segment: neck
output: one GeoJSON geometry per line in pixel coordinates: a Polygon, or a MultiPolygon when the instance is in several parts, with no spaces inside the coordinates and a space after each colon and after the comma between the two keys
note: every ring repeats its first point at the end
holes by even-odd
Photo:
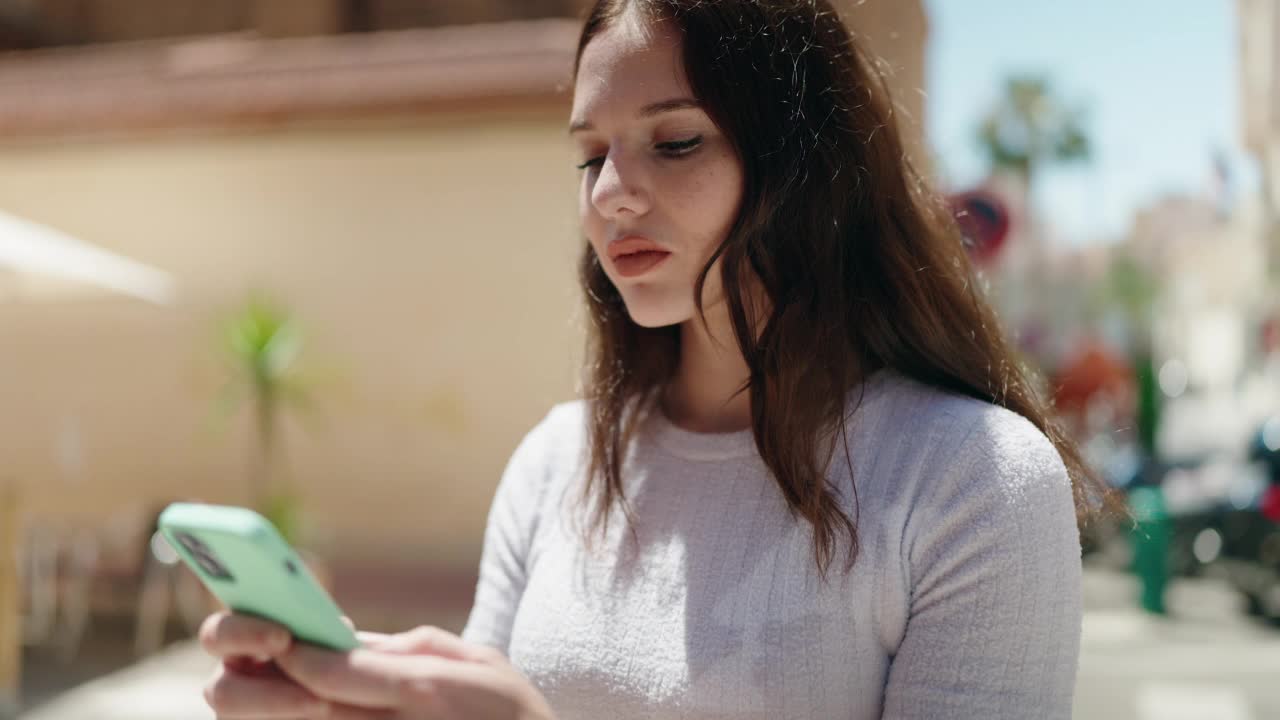
{"type": "Polygon", "coordinates": [[[740,431],[751,428],[751,404],[749,390],[739,391],[749,378],[749,371],[732,331],[726,307],[721,303],[714,308],[708,308],[706,327],[697,316],[680,326],[680,356],[678,368],[662,399],[664,413],[677,426],[695,432],[719,433],[740,431]]]}

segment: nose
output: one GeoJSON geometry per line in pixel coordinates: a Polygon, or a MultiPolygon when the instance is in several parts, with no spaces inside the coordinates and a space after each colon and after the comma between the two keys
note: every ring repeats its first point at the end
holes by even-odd
{"type": "Polygon", "coordinates": [[[622,157],[620,153],[610,152],[604,159],[591,189],[591,202],[604,218],[615,218],[624,214],[642,215],[648,212],[651,206],[651,196],[645,171],[640,166],[639,161],[622,157]]]}

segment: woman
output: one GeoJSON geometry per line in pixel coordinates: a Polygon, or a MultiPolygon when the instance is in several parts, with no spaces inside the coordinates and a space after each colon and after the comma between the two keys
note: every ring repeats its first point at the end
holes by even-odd
{"type": "Polygon", "coordinates": [[[226,660],[206,693],[221,717],[439,718],[963,718],[1069,718],[1081,624],[1081,569],[1076,507],[1101,491],[1070,444],[1052,427],[977,292],[955,228],[906,160],[883,85],[826,0],[600,0],[590,12],[579,45],[570,131],[581,158],[580,215],[587,241],[580,268],[591,323],[585,401],[558,406],[519,444],[500,482],[487,526],[476,604],[461,638],[433,629],[365,638],[366,648],[343,655],[292,644],[280,628],[231,614],[212,617],[201,632],[207,648],[226,660]]]}

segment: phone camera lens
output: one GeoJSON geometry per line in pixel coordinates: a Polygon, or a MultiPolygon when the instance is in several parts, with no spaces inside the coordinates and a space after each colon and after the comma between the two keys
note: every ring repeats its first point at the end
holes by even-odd
{"type": "Polygon", "coordinates": [[[284,564],[286,569],[290,574],[297,575],[298,573],[298,569],[294,562],[290,559],[286,559],[284,564]]]}
{"type": "Polygon", "coordinates": [[[227,581],[234,581],[233,577],[223,564],[218,560],[212,548],[191,534],[184,532],[176,532],[175,536],[178,541],[191,556],[199,568],[210,577],[227,581]]]}

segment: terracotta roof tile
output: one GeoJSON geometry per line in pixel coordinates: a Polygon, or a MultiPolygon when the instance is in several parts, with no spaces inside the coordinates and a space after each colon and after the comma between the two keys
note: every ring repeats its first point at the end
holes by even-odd
{"type": "Polygon", "coordinates": [[[481,104],[489,107],[527,103],[565,104],[579,22],[556,19],[306,38],[269,40],[247,35],[229,35],[167,41],[0,54],[0,138],[233,125],[280,121],[319,115],[364,115],[411,110],[429,111],[481,104]]]}

